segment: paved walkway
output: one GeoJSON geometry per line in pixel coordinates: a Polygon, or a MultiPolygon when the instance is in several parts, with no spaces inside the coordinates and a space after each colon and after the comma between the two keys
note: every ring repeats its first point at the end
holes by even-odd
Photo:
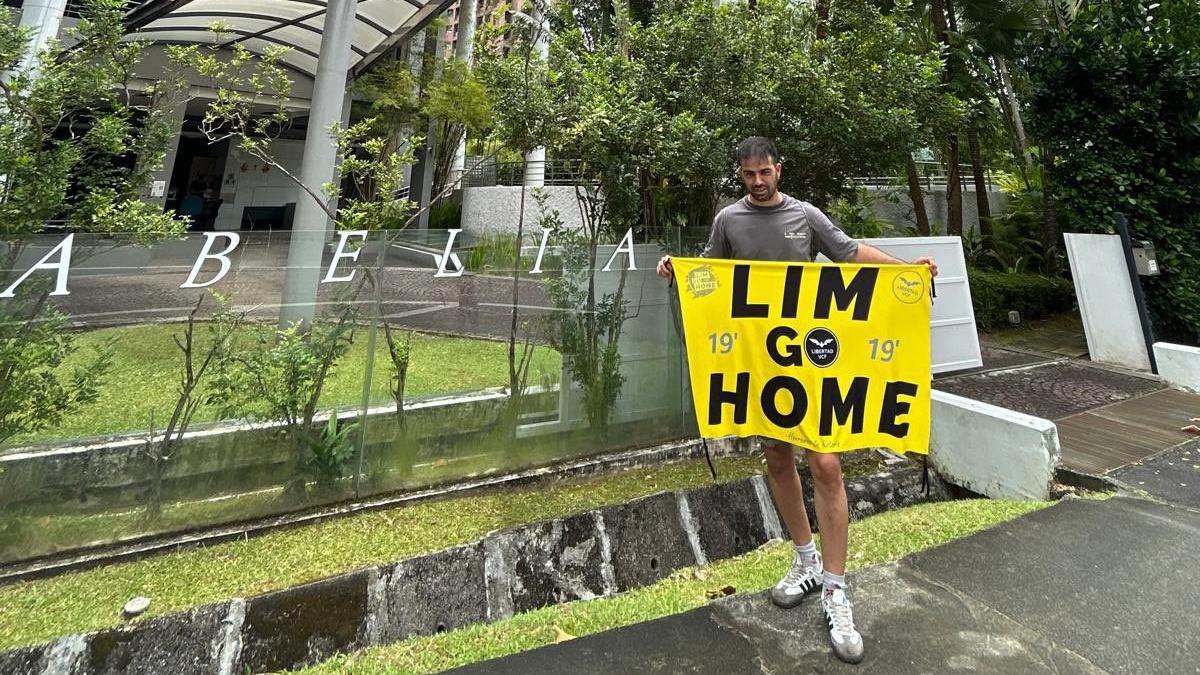
{"type": "MultiPolygon", "coordinates": [[[[993,673],[1200,673],[1200,588],[1195,571],[1200,568],[1200,512],[1129,495],[1101,501],[1073,499],[932,550],[851,575],[857,622],[865,637],[867,659],[858,666],[843,665],[831,656],[815,596],[791,611],[774,608],[765,593],[730,597],[696,610],[467,667],[453,672],[479,674],[556,672],[576,675],[630,673],[935,673],[957,671],[993,673]]],[[[1193,466],[1176,461],[1170,483],[1200,474],[1193,466]]]]}
{"type": "Polygon", "coordinates": [[[1063,452],[1062,465],[1089,474],[1104,474],[1142,461],[1198,438],[1181,430],[1195,417],[1200,417],[1200,396],[1169,389],[1157,378],[1123,371],[1056,354],[984,343],[982,350],[984,368],[979,371],[940,378],[933,383],[936,389],[1048,419],[1056,423],[1063,452]]]}

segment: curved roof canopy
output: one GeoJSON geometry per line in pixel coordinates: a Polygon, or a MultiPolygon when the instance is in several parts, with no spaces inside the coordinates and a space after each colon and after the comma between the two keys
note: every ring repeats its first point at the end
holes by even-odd
{"type": "MultiPolygon", "coordinates": [[[[162,43],[189,43],[216,44],[227,48],[239,42],[250,51],[259,54],[274,44],[292,48],[282,60],[287,66],[310,77],[315,76],[327,6],[327,0],[146,0],[130,10],[125,19],[131,37],[162,43]],[[208,28],[215,22],[221,22],[230,28],[218,37],[208,28]]],[[[358,74],[378,57],[423,27],[452,4],[453,0],[358,0],[352,44],[351,74],[358,74]]]]}

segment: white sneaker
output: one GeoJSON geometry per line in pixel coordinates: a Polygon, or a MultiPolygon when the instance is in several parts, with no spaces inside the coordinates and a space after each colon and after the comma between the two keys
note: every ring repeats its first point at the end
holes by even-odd
{"type": "Polygon", "coordinates": [[[862,637],[859,632],[855,629],[851,604],[844,589],[824,589],[822,600],[822,606],[829,626],[831,643],[835,654],[842,661],[853,664],[861,662],[864,657],[864,647],[862,637]]]}
{"type": "Polygon", "coordinates": [[[771,589],[771,598],[773,603],[782,608],[793,608],[801,602],[806,594],[820,587],[822,583],[823,567],[821,558],[818,552],[815,558],[815,565],[809,564],[800,553],[796,551],[792,565],[781,581],[771,589]]]}

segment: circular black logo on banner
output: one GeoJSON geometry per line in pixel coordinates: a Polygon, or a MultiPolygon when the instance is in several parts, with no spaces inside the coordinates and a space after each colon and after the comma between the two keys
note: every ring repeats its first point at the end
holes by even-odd
{"type": "Polygon", "coordinates": [[[809,361],[812,365],[823,368],[832,365],[836,360],[839,353],[839,345],[836,336],[829,330],[823,327],[810,330],[805,337],[804,348],[809,361]]]}

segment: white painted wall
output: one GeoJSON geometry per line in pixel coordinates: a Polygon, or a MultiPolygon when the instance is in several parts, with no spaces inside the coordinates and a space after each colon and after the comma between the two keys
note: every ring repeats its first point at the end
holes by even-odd
{"type": "Polygon", "coordinates": [[[930,461],[934,469],[949,482],[995,499],[1048,499],[1050,485],[1062,454],[1056,427],[1051,421],[936,390],[932,394],[930,461]]]}
{"type": "MultiPolygon", "coordinates": [[[[231,147],[222,178],[221,197],[224,201],[219,210],[215,225],[216,230],[231,230],[240,228],[243,209],[248,206],[280,206],[310,197],[304,192],[280,170],[269,168],[264,174],[261,160],[243,154],[231,147]]],[[[289,172],[298,175],[304,143],[299,140],[276,141],[273,147],[273,154],[289,172]]]]}
{"type": "Polygon", "coordinates": [[[1064,235],[1072,277],[1083,322],[1091,360],[1138,370],[1150,371],[1150,364],[1120,238],[1116,235],[1068,233],[1064,235]]]}
{"type": "Polygon", "coordinates": [[[1166,382],[1174,387],[1195,393],[1200,393],[1200,348],[1175,344],[1158,342],[1153,345],[1154,353],[1159,376],[1166,382]]]}

